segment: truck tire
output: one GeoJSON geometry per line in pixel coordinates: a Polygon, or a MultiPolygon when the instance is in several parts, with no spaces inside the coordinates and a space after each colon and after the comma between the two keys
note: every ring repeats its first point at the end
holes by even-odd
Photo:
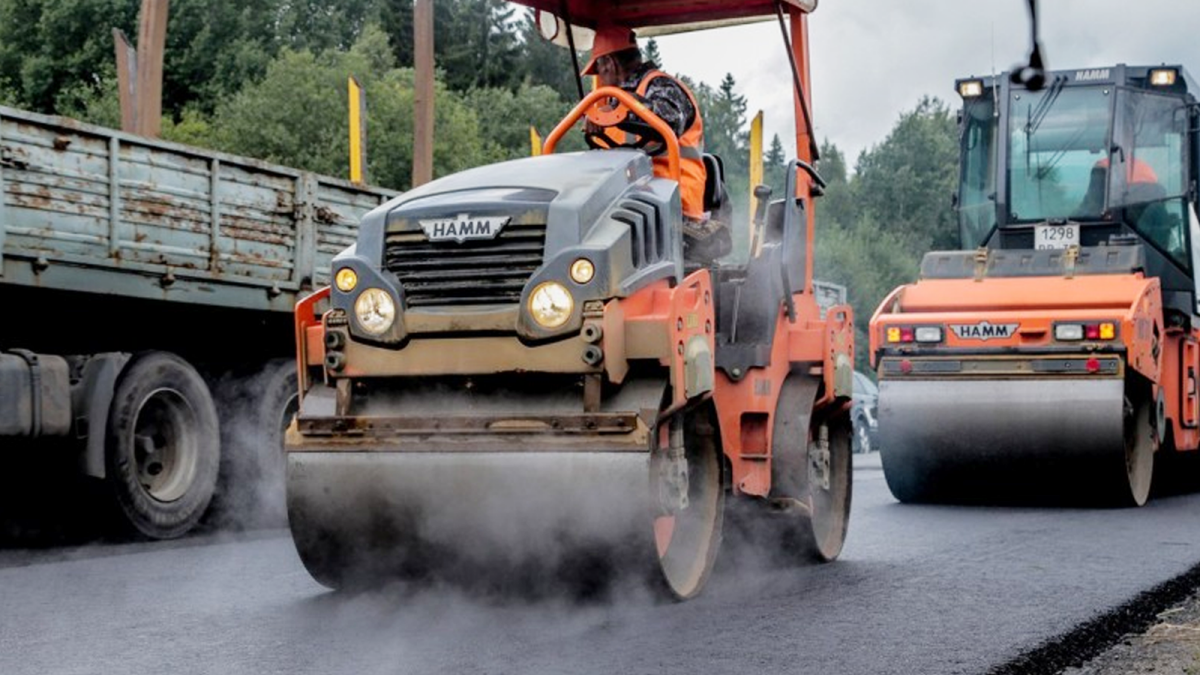
{"type": "Polygon", "coordinates": [[[222,527],[286,526],[284,432],[297,411],[299,400],[295,360],[277,359],[269,362],[256,375],[227,378],[215,387],[220,410],[222,457],[219,482],[210,522],[222,527]]]}
{"type": "Polygon", "coordinates": [[[127,366],[118,383],[110,411],[106,442],[106,487],[115,511],[115,526],[126,533],[151,539],[167,539],[182,536],[194,527],[208,507],[216,485],[220,455],[218,422],[214,404],[208,388],[194,368],[178,356],[163,352],[149,352],[137,357],[127,366]]]}

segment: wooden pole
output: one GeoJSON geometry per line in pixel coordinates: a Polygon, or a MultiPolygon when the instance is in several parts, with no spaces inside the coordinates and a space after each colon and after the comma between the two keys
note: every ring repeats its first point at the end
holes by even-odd
{"type": "Polygon", "coordinates": [[[161,126],[163,64],[168,10],[168,0],[143,0],[141,8],[139,33],[137,48],[136,122],[139,133],[146,136],[159,137],[161,126]]]}
{"type": "Polygon", "coordinates": [[[135,48],[130,44],[126,35],[118,28],[113,28],[113,32],[116,56],[122,132],[137,133],[137,112],[136,93],[137,71],[137,57],[135,48]]]}
{"type": "Polygon", "coordinates": [[[416,187],[433,179],[434,97],[434,27],[433,0],[415,0],[414,13],[414,63],[415,75],[414,98],[414,132],[412,186],[416,187]]]}

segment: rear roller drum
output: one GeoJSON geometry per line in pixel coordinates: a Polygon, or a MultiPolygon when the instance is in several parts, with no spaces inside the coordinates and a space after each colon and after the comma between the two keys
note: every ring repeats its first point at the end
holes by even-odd
{"type": "Polygon", "coordinates": [[[677,599],[688,599],[699,593],[711,572],[720,543],[724,508],[724,495],[719,445],[710,407],[704,407],[686,414],[677,415],[659,429],[659,449],[651,457],[651,496],[660,511],[652,521],[659,577],[668,594],[677,599]]]}
{"type": "Polygon", "coordinates": [[[849,415],[842,410],[830,415],[813,415],[813,408],[819,383],[811,378],[793,375],[785,381],[777,407],[773,433],[773,479],[772,504],[779,513],[771,515],[782,524],[781,541],[785,558],[826,562],[834,560],[841,552],[847,531],[852,492],[851,450],[853,430],[849,415]]]}

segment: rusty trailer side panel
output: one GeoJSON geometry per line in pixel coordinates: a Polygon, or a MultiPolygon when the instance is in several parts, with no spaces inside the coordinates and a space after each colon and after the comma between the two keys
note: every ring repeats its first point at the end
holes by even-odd
{"type": "Polygon", "coordinates": [[[242,157],[144,138],[74,121],[0,107],[0,284],[97,292],[256,310],[290,312],[300,294],[329,283],[331,257],[353,243],[358,222],[365,213],[398,193],[365,186],[242,157]]]}

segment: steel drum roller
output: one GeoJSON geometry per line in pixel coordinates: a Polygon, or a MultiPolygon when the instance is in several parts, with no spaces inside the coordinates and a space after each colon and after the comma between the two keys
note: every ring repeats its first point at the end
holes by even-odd
{"type": "Polygon", "coordinates": [[[922,501],[966,494],[1017,497],[1025,490],[1057,492],[1099,475],[1103,481],[1119,483],[1125,472],[1125,382],[1121,379],[917,380],[883,378],[880,383],[879,420],[882,462],[889,487],[900,501],[922,501]]]}

